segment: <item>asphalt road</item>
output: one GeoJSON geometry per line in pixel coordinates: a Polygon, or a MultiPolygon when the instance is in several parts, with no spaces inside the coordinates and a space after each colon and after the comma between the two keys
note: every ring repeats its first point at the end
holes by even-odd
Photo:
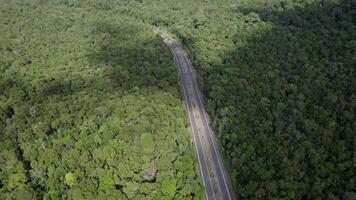
{"type": "Polygon", "coordinates": [[[186,107],[192,131],[193,138],[199,166],[199,170],[202,182],[206,190],[206,199],[211,200],[219,200],[217,199],[231,200],[235,199],[232,187],[223,164],[219,151],[215,136],[209,124],[208,118],[202,100],[202,96],[197,84],[196,77],[189,60],[187,54],[179,43],[172,38],[171,36],[164,32],[159,31],[155,31],[162,38],[173,54],[175,63],[178,69],[180,80],[180,88],[186,107]]]}

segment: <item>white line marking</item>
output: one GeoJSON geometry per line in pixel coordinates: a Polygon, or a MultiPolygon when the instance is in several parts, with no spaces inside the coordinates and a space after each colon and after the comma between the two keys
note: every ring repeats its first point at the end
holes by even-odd
{"type": "MultiPolygon", "coordinates": [[[[197,90],[197,86],[196,84],[192,84],[198,96],[198,101],[201,107],[202,108],[203,108],[202,112],[204,117],[204,119],[207,125],[210,139],[212,142],[214,151],[217,157],[219,168],[223,177],[224,184],[226,188],[228,195],[229,199],[231,200],[231,197],[229,188],[227,185],[226,177],[225,172],[222,167],[220,155],[218,153],[216,149],[215,142],[213,138],[212,137],[212,133],[208,122],[204,108],[204,107],[201,101],[201,97],[199,91],[197,90]]],[[[188,66],[188,68],[194,78],[194,74],[192,70],[191,64],[188,58],[186,59],[184,59],[184,60],[188,66]]],[[[185,54],[183,48],[179,45],[177,45],[181,48],[178,48],[185,57],[188,54],[185,54]]],[[[195,82],[197,81],[195,80],[194,80],[195,82]]]]}
{"type": "MultiPolygon", "coordinates": [[[[229,199],[231,200],[230,191],[228,185],[227,187],[227,182],[225,176],[226,176],[224,171],[222,167],[220,156],[217,151],[216,149],[215,142],[212,137],[212,135],[206,115],[204,111],[203,110],[203,115],[205,120],[208,125],[208,130],[210,138],[211,139],[213,144],[213,148],[218,159],[218,162],[221,172],[222,173],[225,186],[228,193],[229,199]]],[[[199,103],[202,107],[203,109],[204,107],[202,105],[201,98],[200,100],[200,95],[198,91],[195,91],[198,93],[198,97],[199,103]]],[[[197,90],[196,88],[195,86],[195,90],[197,90]]]]}
{"type": "MultiPolygon", "coordinates": [[[[207,170],[209,182],[212,189],[213,195],[213,199],[215,199],[215,195],[214,193],[212,184],[209,173],[209,170],[207,166],[205,166],[207,170]]],[[[192,127],[193,134],[195,139],[196,136],[201,144],[200,136],[198,132],[198,137],[194,134],[194,130],[192,127]]],[[[183,91],[184,95],[188,101],[188,99],[187,94],[183,85],[183,91]]],[[[206,160],[206,156],[204,151],[202,148],[202,153],[203,153],[204,160],[206,160]]],[[[194,111],[190,112],[193,114],[194,119],[196,119],[195,114],[194,116],[194,111]]],[[[189,114],[188,112],[188,114],[191,121],[191,123],[193,123],[191,118],[189,114]]],[[[188,111],[189,113],[189,107],[187,101],[186,103],[188,107],[188,111]]],[[[207,195],[207,191],[206,194],[207,199],[209,199],[207,195]]],[[[197,150],[197,152],[199,156],[199,152],[197,150]]],[[[190,96],[189,94],[188,92],[188,96],[190,96]]],[[[200,146],[202,147],[202,145],[200,146]]]]}
{"type": "MultiPolygon", "coordinates": [[[[217,153],[214,140],[213,141],[212,135],[206,115],[203,104],[202,104],[200,95],[197,89],[196,82],[196,80],[194,79],[195,85],[194,83],[194,88],[198,96],[198,101],[200,106],[203,110],[202,111],[208,129],[210,140],[211,140],[213,144],[213,148],[218,160],[219,168],[223,176],[224,183],[229,196],[229,199],[231,199],[230,192],[226,182],[224,170],[222,170],[220,155],[217,153]]],[[[188,60],[187,55],[179,44],[177,45],[175,44],[176,49],[177,49],[183,54],[183,58],[186,63],[185,65],[184,65],[176,54],[176,53],[170,45],[167,45],[171,51],[174,55],[174,61],[178,68],[178,71],[181,72],[180,66],[183,65],[183,71],[190,71],[192,75],[192,77],[195,78],[193,73],[189,59],[188,60]]],[[[197,154],[198,158],[199,165],[202,176],[203,172],[200,160],[199,152],[197,148],[197,145],[193,127],[192,120],[190,114],[188,113],[188,116],[192,126],[193,136],[194,141],[197,154]]],[[[186,99],[185,104],[187,108],[188,111],[190,110],[188,104],[188,98],[185,89],[184,84],[181,85],[185,97],[186,99]]],[[[211,179],[209,174],[209,176],[208,176],[210,184],[213,190],[211,179]]],[[[202,149],[204,160],[206,161],[205,156],[206,158],[205,153],[202,149]]],[[[192,114],[195,120],[196,120],[196,118],[193,110],[192,114]]],[[[201,143],[200,139],[200,135],[198,132],[198,138],[200,143],[201,143]]],[[[202,178],[203,182],[203,183],[205,187],[205,182],[203,176],[202,178]]],[[[189,93],[188,92],[189,99],[192,100],[192,99],[189,93]]],[[[207,172],[210,173],[206,165],[205,167],[207,168],[207,172]]],[[[185,74],[179,73],[183,76],[185,74]]],[[[213,196],[214,200],[216,198],[213,196]]],[[[207,196],[207,192],[206,194],[206,198],[207,196]]],[[[214,191],[213,194],[214,195],[214,191]]]]}
{"type": "MultiPolygon", "coordinates": [[[[202,168],[202,165],[200,161],[200,157],[199,152],[197,147],[196,136],[194,133],[194,131],[193,127],[191,127],[193,134],[193,138],[195,146],[196,151],[197,153],[199,165],[200,171],[201,174],[204,187],[206,187],[206,184],[203,176],[204,176],[202,168]]],[[[193,126],[193,122],[189,113],[189,108],[188,104],[187,100],[188,101],[185,90],[184,86],[182,83],[182,88],[184,95],[185,99],[185,104],[188,112],[188,116],[191,124],[191,126],[193,126]]],[[[174,59],[177,66],[179,73],[181,70],[179,66],[179,63],[176,61],[179,60],[178,57],[172,48],[169,45],[169,47],[174,55],[174,59]]],[[[207,200],[208,199],[209,199],[206,191],[205,195],[207,200]]],[[[212,186],[210,178],[210,176],[207,177],[209,177],[210,185],[212,186]]],[[[205,155],[203,150],[203,155],[205,161],[205,155]]]]}

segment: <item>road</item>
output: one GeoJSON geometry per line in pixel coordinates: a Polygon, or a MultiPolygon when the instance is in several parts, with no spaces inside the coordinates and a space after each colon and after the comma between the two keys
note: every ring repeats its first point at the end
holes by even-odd
{"type": "Polygon", "coordinates": [[[208,117],[203,103],[202,102],[202,94],[199,90],[195,74],[188,58],[187,54],[179,43],[168,34],[162,31],[154,30],[163,40],[170,49],[179,73],[181,94],[182,94],[185,104],[190,123],[194,143],[199,166],[199,170],[202,181],[206,191],[206,200],[231,200],[236,199],[228,176],[223,164],[216,140],[215,136],[209,124],[208,117]]]}

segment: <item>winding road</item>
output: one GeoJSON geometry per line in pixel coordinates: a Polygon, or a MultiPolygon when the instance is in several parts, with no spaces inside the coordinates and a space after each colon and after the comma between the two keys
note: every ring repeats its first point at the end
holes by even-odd
{"type": "Polygon", "coordinates": [[[198,87],[196,77],[189,60],[187,54],[179,43],[172,37],[168,34],[162,31],[155,30],[154,32],[159,35],[170,49],[179,73],[181,93],[183,97],[189,118],[199,166],[199,170],[202,181],[206,191],[206,200],[232,200],[236,199],[234,195],[232,187],[223,164],[216,140],[216,139],[209,124],[208,117],[203,103],[202,102],[202,95],[198,87]]]}

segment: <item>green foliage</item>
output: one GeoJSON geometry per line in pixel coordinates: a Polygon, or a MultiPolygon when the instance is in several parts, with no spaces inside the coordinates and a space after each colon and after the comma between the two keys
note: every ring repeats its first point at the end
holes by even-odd
{"type": "Polygon", "coordinates": [[[153,136],[152,135],[147,133],[143,133],[141,136],[141,141],[143,152],[148,153],[152,153],[154,150],[154,145],[155,145],[153,140],[153,136]]]}
{"type": "Polygon", "coordinates": [[[123,189],[123,191],[128,198],[130,199],[134,197],[135,197],[135,196],[139,189],[139,185],[137,183],[127,182],[126,186],[123,189]]]}
{"type": "Polygon", "coordinates": [[[172,199],[174,196],[176,192],[176,184],[175,180],[171,179],[164,179],[161,184],[162,184],[162,190],[161,188],[162,193],[168,197],[170,199],[172,199]]]}
{"type": "Polygon", "coordinates": [[[199,1],[185,0],[157,1],[99,1],[95,0],[77,1],[62,0],[58,1],[0,1],[0,144],[0,199],[38,198],[53,199],[201,199],[203,192],[195,172],[195,162],[186,128],[186,119],[179,98],[177,73],[168,50],[150,30],[152,25],[167,29],[174,34],[188,50],[206,98],[206,106],[212,118],[212,125],[219,140],[239,199],[355,199],[356,132],[355,117],[355,7],[354,2],[337,0],[300,0],[243,0],[199,1]],[[65,177],[68,172],[75,174],[75,180],[70,188],[65,177]],[[157,170],[154,176],[147,178],[146,170],[157,170]]]}
{"type": "Polygon", "coordinates": [[[355,184],[355,157],[356,129],[354,115],[355,109],[355,37],[355,5],[354,1],[330,0],[321,1],[313,0],[296,1],[292,0],[245,0],[197,1],[187,0],[155,1],[132,2],[122,8],[123,12],[156,26],[167,29],[177,37],[187,49],[194,66],[197,71],[200,84],[206,97],[206,106],[212,118],[212,125],[219,140],[239,199],[353,199],[355,184]]]}
{"type": "Polygon", "coordinates": [[[212,119],[212,125],[219,140],[239,199],[351,199],[355,191],[355,155],[356,129],[354,120],[355,106],[355,40],[355,11],[353,2],[345,1],[294,1],[290,0],[276,1],[221,1],[217,4],[212,1],[204,2],[173,1],[154,6],[155,2],[137,5],[149,15],[140,18],[155,25],[164,26],[176,35],[187,48],[199,76],[199,81],[206,97],[206,104],[212,119]],[[201,19],[208,18],[201,23],[195,15],[199,15],[201,19]]]}
{"type": "Polygon", "coordinates": [[[75,176],[72,172],[68,172],[65,176],[65,183],[70,187],[72,187],[75,182],[75,176]]]}
{"type": "Polygon", "coordinates": [[[195,164],[183,108],[178,91],[178,77],[169,51],[147,24],[118,11],[118,1],[109,1],[102,3],[94,0],[86,1],[0,1],[0,177],[0,199],[154,199],[165,196],[158,191],[162,184],[155,177],[159,174],[169,174],[171,179],[183,183],[189,190],[178,188],[169,195],[179,194],[186,199],[199,199],[202,193],[200,182],[195,171],[195,164]],[[189,157],[189,166],[184,166],[172,160],[189,157]],[[152,170],[153,174],[146,174],[147,170],[152,170]]]}

